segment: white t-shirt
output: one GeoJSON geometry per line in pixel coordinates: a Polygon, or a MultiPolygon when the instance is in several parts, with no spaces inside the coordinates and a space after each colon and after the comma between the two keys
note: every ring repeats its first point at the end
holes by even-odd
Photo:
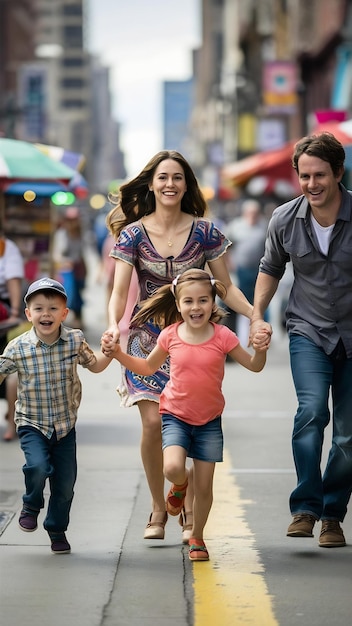
{"type": "Polygon", "coordinates": [[[321,226],[314,217],[315,216],[311,215],[311,222],[318,241],[321,252],[325,255],[329,254],[328,253],[329,246],[332,232],[334,228],[335,224],[329,225],[331,226],[325,227],[321,226]]]}
{"type": "Polygon", "coordinates": [[[9,239],[5,239],[5,248],[3,256],[0,257],[0,299],[7,299],[9,296],[7,289],[7,281],[13,278],[24,278],[24,269],[23,258],[17,245],[9,239]]]}

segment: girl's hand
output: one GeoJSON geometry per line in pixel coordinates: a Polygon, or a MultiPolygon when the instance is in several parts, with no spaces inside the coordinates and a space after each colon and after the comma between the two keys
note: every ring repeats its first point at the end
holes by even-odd
{"type": "Polygon", "coordinates": [[[271,324],[262,320],[251,321],[250,327],[249,340],[248,346],[252,345],[254,349],[260,350],[262,348],[267,349],[267,343],[271,341],[272,329],[271,324]]]}
{"type": "Polygon", "coordinates": [[[119,353],[121,349],[119,343],[119,339],[115,340],[113,335],[109,330],[104,332],[101,338],[101,349],[103,353],[107,356],[114,356],[119,353]]]}
{"type": "Polygon", "coordinates": [[[260,352],[267,351],[270,345],[271,339],[271,332],[270,334],[267,330],[261,329],[254,333],[252,337],[252,341],[251,342],[254,349],[256,351],[260,352]]]}

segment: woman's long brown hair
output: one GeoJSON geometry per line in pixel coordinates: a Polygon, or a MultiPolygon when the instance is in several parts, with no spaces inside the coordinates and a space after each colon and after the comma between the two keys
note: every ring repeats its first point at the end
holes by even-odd
{"type": "Polygon", "coordinates": [[[183,156],[176,151],[170,150],[163,150],[154,155],[140,173],[135,178],[121,186],[119,192],[109,196],[110,202],[115,205],[112,210],[108,213],[106,220],[107,227],[115,238],[117,239],[122,229],[127,225],[155,211],[155,200],[154,193],[148,189],[153,177],[156,169],[161,162],[167,159],[171,159],[177,162],[183,168],[187,190],[182,199],[181,206],[181,210],[186,213],[200,217],[204,216],[207,210],[207,205],[194,173],[189,164],[183,156]]]}

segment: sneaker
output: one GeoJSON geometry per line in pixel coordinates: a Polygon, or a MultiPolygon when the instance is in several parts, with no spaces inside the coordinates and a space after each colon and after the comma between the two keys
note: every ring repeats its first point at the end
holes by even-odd
{"type": "Polygon", "coordinates": [[[346,545],[346,543],[342,528],[341,529],[339,521],[335,520],[322,520],[322,526],[320,535],[319,540],[319,546],[322,547],[332,548],[335,547],[342,547],[346,545]]]}
{"type": "Polygon", "coordinates": [[[51,551],[55,554],[67,554],[71,552],[71,547],[69,543],[66,538],[65,532],[57,533],[52,533],[48,532],[51,542],[51,551]]]}
{"type": "Polygon", "coordinates": [[[37,524],[37,520],[39,512],[33,511],[28,510],[23,508],[20,514],[19,519],[19,525],[20,529],[26,532],[32,532],[36,530],[38,526],[37,524]]]}
{"type": "Polygon", "coordinates": [[[315,522],[317,521],[315,517],[309,514],[302,514],[293,515],[293,520],[289,526],[287,532],[287,536],[292,537],[312,537],[314,536],[312,532],[315,522]]]}

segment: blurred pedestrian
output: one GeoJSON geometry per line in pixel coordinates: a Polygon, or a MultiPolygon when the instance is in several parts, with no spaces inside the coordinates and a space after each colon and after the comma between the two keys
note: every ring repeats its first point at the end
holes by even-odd
{"type": "Polygon", "coordinates": [[[81,219],[79,211],[77,207],[69,207],[65,212],[60,226],[54,234],[53,243],[53,258],[55,265],[57,276],[64,284],[68,297],[68,308],[73,312],[74,318],[70,323],[71,326],[79,328],[83,326],[82,316],[83,300],[83,291],[85,286],[87,271],[84,253],[84,244],[81,219]]]}
{"type": "MultiPolygon", "coordinates": [[[[24,274],[24,268],[23,259],[19,249],[15,243],[7,238],[0,232],[0,342],[0,354],[3,352],[7,343],[7,334],[9,329],[15,327],[21,323],[21,317],[22,309],[21,305],[22,297],[22,286],[24,274]]],[[[15,403],[17,395],[17,376],[13,375],[0,385],[0,398],[6,399],[7,403],[6,419],[7,424],[3,439],[6,443],[15,439],[16,435],[16,430],[14,420],[15,403]]]]}
{"type": "Polygon", "coordinates": [[[0,380],[17,371],[18,376],[18,398],[16,402],[15,420],[21,447],[25,457],[24,474],[26,491],[23,497],[23,506],[19,519],[19,526],[23,531],[30,532],[37,530],[37,519],[40,511],[44,506],[44,487],[49,478],[50,494],[44,526],[50,537],[52,553],[63,554],[70,552],[70,546],[65,535],[68,525],[77,471],[75,422],[81,397],[81,384],[77,372],[78,364],[95,373],[103,371],[112,359],[100,353],[94,353],[86,341],[81,330],[67,328],[62,325],[68,314],[67,295],[62,284],[50,278],[42,278],[31,284],[25,296],[25,314],[32,328],[9,342],[0,358],[0,380]]]}
{"type": "Polygon", "coordinates": [[[291,368],[298,401],[298,409],[294,421],[292,444],[298,484],[290,496],[290,508],[293,519],[287,530],[288,537],[313,537],[313,529],[317,520],[322,520],[319,546],[329,548],[345,546],[346,542],[340,523],[344,521],[352,489],[352,212],[352,194],[340,183],[344,173],[345,152],[341,143],[329,132],[302,138],[295,146],[292,163],[297,173],[302,195],[276,209],[270,221],[264,258],[261,262],[255,290],[254,311],[251,325],[252,333],[261,326],[264,312],[272,298],[284,273],[286,265],[291,259],[294,273],[286,314],[290,351],[291,368]],[[322,449],[325,429],[330,420],[330,394],[332,410],[332,442],[325,471],[321,470],[322,449]]]}
{"type": "MultiPolygon", "coordinates": [[[[116,205],[108,215],[107,224],[116,241],[110,255],[115,259],[114,285],[109,305],[109,331],[114,341],[119,339],[119,324],[125,310],[133,268],[135,267],[138,276],[140,301],[148,299],[161,286],[170,282],[181,272],[192,267],[203,268],[208,265],[215,278],[223,282],[227,290],[226,304],[244,315],[251,316],[252,306],[236,286],[231,283],[225,260],[225,253],[230,243],[211,221],[203,219],[207,206],[191,167],[180,153],[173,151],[161,151],[155,155],[135,178],[121,186],[116,201],[116,205]]],[[[145,539],[163,539],[166,520],[160,418],[158,405],[161,392],[169,377],[167,361],[153,376],[138,377],[132,372],[123,368],[123,381],[118,389],[124,406],[138,405],[142,421],[141,455],[152,498],[152,511],[144,535],[145,539]]],[[[137,356],[149,354],[155,345],[161,328],[151,320],[139,327],[131,326],[128,341],[128,352],[137,356]]],[[[189,535],[191,524],[191,504],[194,499],[191,495],[185,502],[185,509],[182,513],[183,541],[189,535]]],[[[134,313],[138,311],[140,305],[138,301],[134,313]]],[[[271,326],[264,324],[269,333],[271,326]]]]}
{"type": "MultiPolygon", "coordinates": [[[[262,214],[260,203],[255,199],[250,199],[243,200],[241,211],[241,216],[234,218],[227,226],[225,232],[227,236],[232,242],[233,246],[231,247],[229,252],[230,270],[236,275],[238,288],[244,293],[249,302],[253,303],[254,297],[254,289],[258,272],[259,263],[264,253],[265,241],[267,226],[267,221],[262,214]]],[[[236,331],[242,344],[245,345],[249,334],[249,319],[242,315],[237,316],[236,331]]],[[[267,312],[264,319],[268,320],[267,312]]]]}
{"type": "Polygon", "coordinates": [[[108,333],[102,338],[102,351],[108,355],[112,354],[126,367],[142,376],[152,376],[170,356],[170,377],[160,395],[160,410],[162,421],[162,442],[164,475],[172,484],[166,500],[166,514],[179,515],[183,509],[188,486],[187,456],[193,459],[193,524],[189,541],[189,558],[193,561],[204,561],[210,558],[202,535],[213,502],[213,478],[216,462],[223,461],[223,436],[221,422],[224,400],[221,387],[224,374],[225,357],[229,353],[232,358],[251,371],[260,372],[265,365],[266,355],[264,350],[251,355],[241,346],[237,336],[225,326],[216,323],[225,313],[215,305],[216,296],[226,300],[226,289],[224,285],[210,276],[206,270],[190,269],[175,278],[171,285],[165,285],[157,290],[146,302],[134,319],[134,324],[142,324],[152,318],[158,320],[163,329],[158,337],[156,346],[146,358],[140,358],[124,353],[119,345],[113,341],[108,333]]]}

